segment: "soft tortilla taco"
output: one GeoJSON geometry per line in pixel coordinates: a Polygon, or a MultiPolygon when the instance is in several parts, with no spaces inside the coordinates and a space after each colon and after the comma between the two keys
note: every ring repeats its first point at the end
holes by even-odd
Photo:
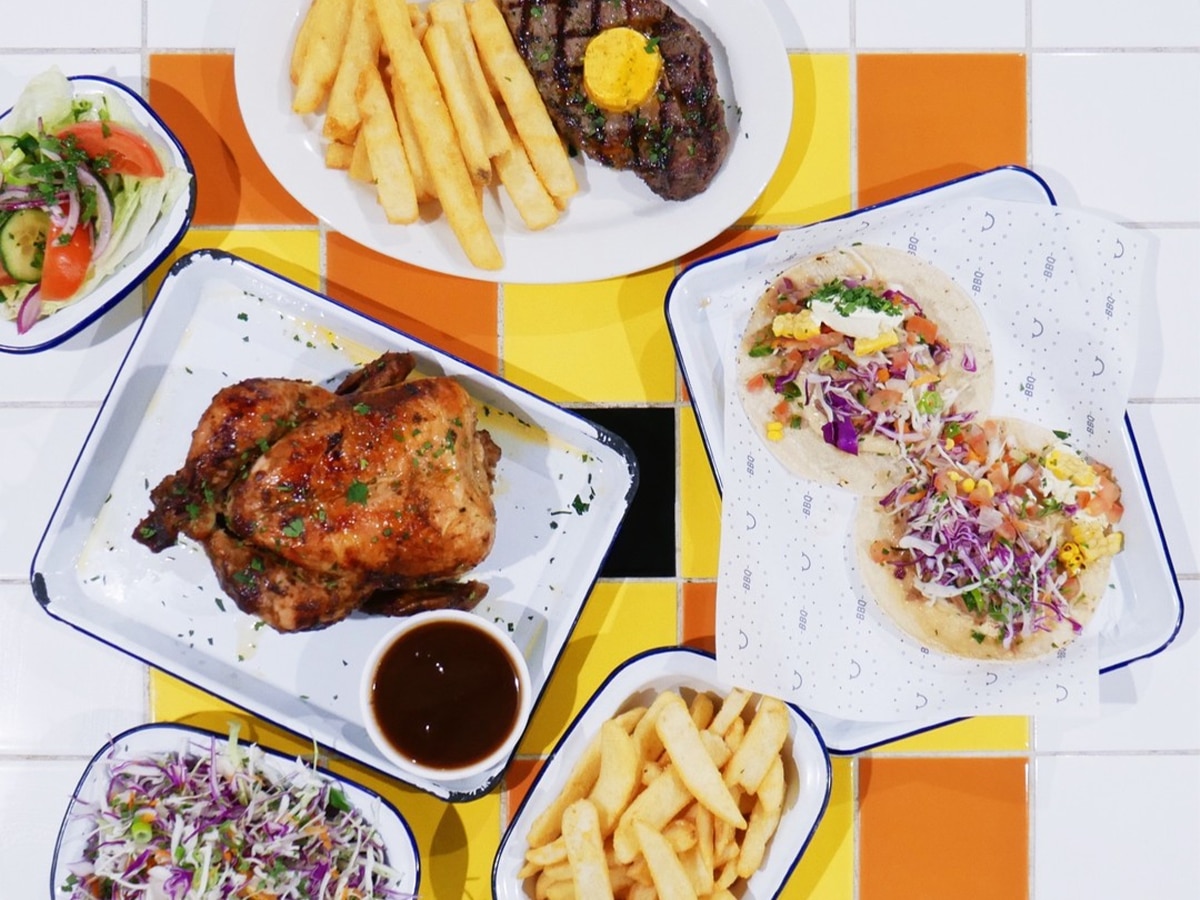
{"type": "Polygon", "coordinates": [[[857,245],[828,251],[797,263],[779,276],[755,304],[737,353],[738,392],[746,412],[774,455],[795,475],[862,493],[883,493],[910,469],[913,445],[939,429],[942,419],[954,409],[988,410],[993,393],[994,367],[986,325],[970,297],[949,276],[932,265],[902,251],[879,246],[857,245]]]}
{"type": "Polygon", "coordinates": [[[1109,467],[1087,459],[1047,428],[1018,419],[970,419],[948,423],[939,436],[938,451],[927,454],[920,469],[882,498],[862,497],[855,525],[854,545],[865,584],[883,611],[902,629],[924,645],[963,657],[998,660],[1022,660],[1047,654],[1075,639],[1092,617],[1108,585],[1113,555],[1122,549],[1120,490],[1109,467]]]}

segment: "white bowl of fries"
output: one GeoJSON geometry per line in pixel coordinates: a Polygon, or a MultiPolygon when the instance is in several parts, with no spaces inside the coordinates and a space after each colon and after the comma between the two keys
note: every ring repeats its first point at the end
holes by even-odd
{"type": "Polygon", "coordinates": [[[504,836],[493,869],[493,895],[500,900],[553,900],[557,898],[702,896],[764,898],[777,896],[807,846],[827,806],[831,780],[829,753],[811,721],[795,707],[721,683],[713,656],[687,648],[663,648],[638,655],[619,667],[592,697],[547,760],[504,836]]]}

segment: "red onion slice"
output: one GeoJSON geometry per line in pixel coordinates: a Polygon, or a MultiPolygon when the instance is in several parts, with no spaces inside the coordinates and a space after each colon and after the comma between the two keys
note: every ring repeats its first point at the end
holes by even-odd
{"type": "Polygon", "coordinates": [[[35,284],[23,300],[19,309],[16,321],[18,334],[24,334],[34,325],[40,316],[42,305],[39,286],[35,284]]]}
{"type": "Polygon", "coordinates": [[[96,198],[97,219],[95,233],[95,240],[92,253],[93,260],[100,256],[109,242],[112,233],[113,211],[107,192],[96,177],[83,166],[77,168],[77,175],[80,183],[90,188],[94,191],[96,198]]]}

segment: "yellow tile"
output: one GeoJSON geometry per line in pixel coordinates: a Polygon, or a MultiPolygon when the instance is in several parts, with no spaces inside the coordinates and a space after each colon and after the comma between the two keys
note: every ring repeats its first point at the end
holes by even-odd
{"type": "Polygon", "coordinates": [[[669,265],[623,278],[565,286],[509,285],[504,288],[503,355],[506,377],[534,392],[559,402],[666,402],[674,399],[675,359],[663,312],[664,297],[675,271],[669,265]]]}
{"type": "Polygon", "coordinates": [[[682,539],[681,556],[682,578],[711,578],[717,576],[721,510],[720,498],[693,408],[687,407],[682,410],[680,418],[681,454],[680,507],[682,539]]]}
{"type": "Polygon", "coordinates": [[[849,61],[846,55],[793,53],[789,58],[793,82],[794,100],[791,132],[779,167],[761,196],[742,220],[746,223],[783,225],[809,223],[851,210],[851,110],[849,61]]]}
{"type": "Polygon", "coordinates": [[[1021,716],[978,716],[884,745],[875,749],[888,753],[917,753],[999,751],[1027,751],[1030,746],[1029,718],[1021,716]]]}
{"type": "Polygon", "coordinates": [[[519,749],[521,754],[544,755],[553,747],[587,700],[615,668],[632,656],[645,649],[678,644],[678,621],[676,584],[667,582],[600,582],[592,591],[570,640],[535,712],[519,749]]]}
{"type": "Polygon", "coordinates": [[[832,765],[832,781],[829,805],[807,850],[779,896],[785,900],[801,900],[805,898],[820,898],[824,900],[851,900],[854,896],[854,761],[847,758],[834,758],[832,765]]]}
{"type": "Polygon", "coordinates": [[[170,256],[152,273],[147,282],[146,297],[152,299],[172,263],[186,254],[199,249],[217,249],[234,254],[314,290],[320,290],[320,235],[316,229],[239,230],[193,229],[186,233],[183,239],[170,256]]]}

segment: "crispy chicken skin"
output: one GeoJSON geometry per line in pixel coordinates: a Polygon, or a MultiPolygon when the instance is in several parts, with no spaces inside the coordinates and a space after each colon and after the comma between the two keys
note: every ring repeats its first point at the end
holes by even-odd
{"type": "Polygon", "coordinates": [[[486,559],[494,541],[496,521],[491,489],[500,452],[486,431],[477,429],[475,408],[467,392],[452,378],[407,379],[415,363],[412,355],[391,353],[350,374],[334,392],[294,379],[250,379],[221,390],[201,417],[183,467],[151,491],[154,507],[134,532],[135,538],[157,553],[185,534],[204,545],[222,586],[244,612],[258,616],[281,632],[325,627],[359,610],[394,615],[438,606],[472,607],[486,592],[485,584],[457,579],[486,559]]]}

